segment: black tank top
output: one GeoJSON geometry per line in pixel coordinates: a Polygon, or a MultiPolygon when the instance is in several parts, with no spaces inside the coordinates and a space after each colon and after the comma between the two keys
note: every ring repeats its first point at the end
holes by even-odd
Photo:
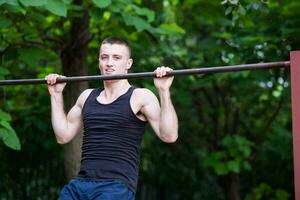
{"type": "Polygon", "coordinates": [[[93,89],[84,104],[82,112],[83,116],[84,132],[82,148],[82,154],[81,167],[79,173],[80,177],[102,180],[119,180],[126,184],[131,191],[135,192],[137,185],[141,146],[142,137],[144,132],[145,122],[137,118],[133,112],[130,105],[130,100],[134,87],[130,87],[127,92],[116,99],[116,100],[109,104],[102,104],[96,100],[102,90],[100,89],[93,89]]]}

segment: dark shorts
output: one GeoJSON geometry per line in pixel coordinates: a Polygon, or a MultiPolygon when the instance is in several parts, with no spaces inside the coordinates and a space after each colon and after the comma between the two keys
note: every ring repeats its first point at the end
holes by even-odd
{"type": "Polygon", "coordinates": [[[98,200],[134,200],[134,193],[130,190],[129,190],[127,186],[121,182],[117,181],[101,181],[87,180],[79,178],[74,178],[66,185],[62,188],[60,195],[59,200],[91,200],[89,199],[98,200]]]}

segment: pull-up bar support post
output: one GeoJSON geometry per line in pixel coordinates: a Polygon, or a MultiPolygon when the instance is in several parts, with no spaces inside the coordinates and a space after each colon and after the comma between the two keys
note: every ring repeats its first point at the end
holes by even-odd
{"type": "Polygon", "coordinates": [[[294,51],[290,52],[290,62],[291,84],[291,89],[292,111],[292,129],[293,135],[292,139],[293,143],[293,151],[294,173],[294,182],[295,200],[300,200],[300,51],[294,51]]]}

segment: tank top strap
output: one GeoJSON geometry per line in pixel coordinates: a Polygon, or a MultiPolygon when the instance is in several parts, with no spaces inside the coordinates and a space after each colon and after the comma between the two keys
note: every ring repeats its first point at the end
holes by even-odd
{"type": "MultiPolygon", "coordinates": [[[[104,89],[100,88],[96,88],[92,90],[88,98],[88,100],[93,100],[97,98],[104,89]]],[[[133,91],[138,87],[132,86],[130,86],[130,87],[126,93],[120,96],[123,96],[123,98],[125,97],[126,99],[130,99],[132,95],[133,91]]]]}
{"type": "Polygon", "coordinates": [[[101,92],[103,90],[99,88],[95,88],[93,89],[92,89],[91,93],[89,95],[86,100],[86,102],[89,101],[93,101],[96,97],[97,99],[97,95],[98,97],[101,92]]]}
{"type": "Polygon", "coordinates": [[[131,97],[133,92],[137,87],[133,86],[130,86],[130,87],[127,92],[126,95],[127,96],[130,98],[131,97]]]}

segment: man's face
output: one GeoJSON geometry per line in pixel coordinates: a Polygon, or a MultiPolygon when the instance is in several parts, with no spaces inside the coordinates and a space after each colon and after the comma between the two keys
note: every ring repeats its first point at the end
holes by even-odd
{"type": "Polygon", "coordinates": [[[130,68],[132,64],[132,60],[129,55],[129,51],[127,47],[123,45],[117,44],[111,44],[107,43],[102,45],[100,49],[99,60],[99,66],[101,74],[105,75],[114,74],[122,74],[127,73],[128,69],[130,68]]]}

